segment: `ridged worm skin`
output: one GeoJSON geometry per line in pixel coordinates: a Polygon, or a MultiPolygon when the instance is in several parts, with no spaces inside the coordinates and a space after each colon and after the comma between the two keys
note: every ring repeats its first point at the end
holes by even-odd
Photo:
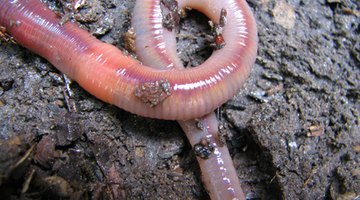
{"type": "Polygon", "coordinates": [[[136,35],[136,40],[135,45],[136,49],[136,53],[140,61],[147,65],[149,65],[145,63],[155,63],[157,64],[150,66],[154,68],[170,69],[174,67],[179,67],[179,69],[182,69],[182,63],[177,55],[176,48],[176,36],[174,31],[169,31],[162,26],[162,21],[163,17],[160,5],[160,0],[147,0],[138,2],[136,2],[133,13],[132,21],[132,25],[135,31],[136,35]]]}
{"type": "MultiPolygon", "coordinates": [[[[219,144],[218,121],[213,112],[199,119],[188,120],[184,121],[180,120],[178,122],[181,126],[186,134],[190,142],[192,147],[198,144],[205,139],[214,147],[213,154],[206,159],[201,158],[197,156],[198,163],[201,169],[203,183],[212,200],[229,200],[237,199],[246,200],[245,196],[243,192],[235,169],[227,147],[219,144]]],[[[132,22],[136,36],[136,53],[144,64],[156,68],[173,69],[180,69],[184,67],[179,63],[179,59],[176,54],[176,41],[174,31],[170,31],[162,27],[162,14],[160,8],[160,1],[154,0],[137,0],[134,11],[132,22]]],[[[180,0],[179,5],[186,5],[180,0]]]]}
{"type": "MultiPolygon", "coordinates": [[[[46,59],[62,72],[66,74],[73,79],[87,91],[103,101],[113,104],[130,112],[147,117],[166,119],[190,119],[207,114],[236,94],[250,73],[250,69],[254,62],[257,48],[257,31],[253,16],[245,1],[227,1],[229,15],[228,19],[231,23],[224,28],[224,37],[229,43],[226,47],[213,54],[212,59],[195,68],[183,70],[167,70],[153,69],[142,65],[131,57],[125,55],[118,49],[112,45],[101,42],[87,32],[71,22],[59,25],[61,19],[37,0],[1,0],[0,5],[0,26],[4,26],[17,43],[40,55],[46,59]],[[170,96],[154,107],[150,107],[134,95],[137,88],[144,82],[153,82],[165,79],[169,83],[172,91],[170,96]]],[[[214,13],[214,7],[217,1],[207,1],[209,5],[208,13],[214,13]]],[[[198,9],[207,14],[206,10],[198,9]]]]}
{"type": "Polygon", "coordinates": [[[244,200],[246,199],[239,182],[238,176],[235,169],[228,149],[226,145],[220,144],[220,140],[218,130],[218,121],[213,113],[202,118],[194,124],[195,120],[191,120],[179,122],[180,125],[184,131],[192,147],[198,144],[205,139],[214,149],[212,154],[206,159],[201,158],[197,155],[197,160],[201,170],[203,183],[209,195],[212,200],[244,200]],[[200,130],[195,124],[201,123],[204,129],[200,130]]]}

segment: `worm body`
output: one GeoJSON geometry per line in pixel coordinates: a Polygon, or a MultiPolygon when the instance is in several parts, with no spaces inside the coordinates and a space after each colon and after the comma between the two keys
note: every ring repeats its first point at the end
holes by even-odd
{"type": "Polygon", "coordinates": [[[149,65],[154,68],[167,69],[177,68],[178,69],[182,69],[182,63],[177,55],[176,48],[176,36],[174,31],[169,31],[163,28],[162,24],[163,16],[161,8],[161,0],[143,0],[140,4],[137,0],[134,10],[132,20],[132,25],[134,28],[136,36],[136,53],[139,58],[145,65],[149,65]]]}
{"type": "Polygon", "coordinates": [[[221,143],[218,133],[218,122],[214,113],[212,113],[200,119],[194,124],[195,120],[191,120],[179,122],[180,125],[184,131],[190,143],[194,148],[196,155],[196,148],[198,144],[202,149],[204,141],[209,147],[204,146],[207,148],[211,147],[212,151],[208,158],[202,158],[198,154],[197,158],[202,174],[202,180],[209,195],[212,200],[244,200],[246,199],[241,187],[239,180],[230,155],[227,146],[222,144],[221,143]],[[201,123],[204,129],[199,129],[196,123],[201,123]]]}
{"type": "Polygon", "coordinates": [[[212,19],[211,15],[218,16],[218,6],[224,6],[229,12],[228,19],[230,23],[224,29],[224,38],[229,44],[212,55],[210,59],[198,67],[184,70],[167,70],[155,69],[144,66],[132,58],[125,55],[118,49],[111,45],[101,42],[87,32],[71,22],[59,25],[61,19],[37,0],[1,0],[0,5],[0,26],[4,26],[17,43],[29,49],[45,58],[61,71],[69,76],[90,93],[103,101],[113,104],[130,112],[147,117],[166,119],[189,119],[205,115],[210,112],[236,94],[248,76],[255,59],[257,47],[257,32],[253,17],[250,10],[244,1],[207,1],[203,0],[183,2],[206,14],[212,19]],[[155,85],[164,79],[166,83],[165,93],[169,96],[156,104],[149,106],[136,96],[136,91],[142,88],[144,84],[155,85]]]}
{"type": "MultiPolygon", "coordinates": [[[[212,113],[198,119],[182,121],[178,121],[195,151],[197,158],[202,174],[202,179],[206,189],[213,200],[241,199],[245,200],[245,196],[243,192],[235,169],[227,147],[220,141],[218,129],[219,124],[214,113],[212,113]]],[[[182,69],[183,67],[178,58],[176,52],[176,43],[174,31],[169,31],[162,26],[162,12],[160,6],[160,0],[138,0],[135,6],[132,23],[136,34],[136,52],[140,59],[144,64],[155,68],[172,69],[182,69]]],[[[190,2],[178,0],[178,3],[182,6],[191,6],[190,2]]],[[[215,19],[216,11],[215,14],[211,16],[214,21],[219,19],[215,19]]],[[[223,7],[218,7],[219,11],[223,7]]]]}

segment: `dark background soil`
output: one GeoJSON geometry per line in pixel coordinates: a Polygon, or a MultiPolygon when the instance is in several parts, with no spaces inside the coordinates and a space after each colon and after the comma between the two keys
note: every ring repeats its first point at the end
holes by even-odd
{"type": "MultiPolygon", "coordinates": [[[[217,110],[220,119],[227,124],[233,136],[228,145],[243,187],[248,199],[360,199],[360,45],[360,2],[356,0],[323,0],[319,1],[303,0],[249,0],[256,17],[259,31],[259,51],[256,63],[249,79],[241,92],[217,110]]],[[[90,198],[97,199],[208,199],[207,195],[201,184],[200,173],[195,157],[181,129],[176,122],[150,119],[134,115],[95,99],[75,83],[67,85],[63,75],[42,58],[10,42],[0,42],[0,194],[5,199],[71,198],[76,199],[90,198]]],[[[100,39],[124,49],[123,34],[129,29],[134,0],[88,0],[88,6],[80,8],[73,14],[66,2],[47,2],[50,7],[78,22],[100,39]]],[[[210,52],[205,37],[209,30],[206,18],[193,10],[182,23],[179,35],[178,49],[185,64],[197,65],[203,61],[210,52]]]]}

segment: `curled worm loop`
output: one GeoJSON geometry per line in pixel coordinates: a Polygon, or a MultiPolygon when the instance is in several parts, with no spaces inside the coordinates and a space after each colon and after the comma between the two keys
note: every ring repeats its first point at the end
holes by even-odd
{"type": "Polygon", "coordinates": [[[214,0],[184,1],[187,5],[204,13],[215,22],[219,14],[219,7],[225,8],[228,13],[227,17],[228,22],[223,31],[224,39],[228,42],[225,47],[217,51],[206,61],[200,66],[190,69],[165,70],[149,68],[130,57],[125,55],[118,49],[112,45],[101,42],[87,32],[71,22],[59,25],[61,19],[38,0],[1,0],[0,5],[0,26],[4,27],[19,44],[42,56],[49,61],[62,72],[66,74],[79,83],[86,90],[101,100],[113,104],[130,112],[147,117],[166,119],[189,119],[205,115],[210,112],[236,94],[248,76],[255,59],[257,48],[257,31],[253,16],[246,2],[241,0],[218,1],[214,0]],[[172,93],[161,102],[152,107],[148,105],[135,95],[135,91],[144,83],[155,83],[161,80],[166,80],[167,88],[172,93]]]}
{"type": "MultiPolygon", "coordinates": [[[[178,121],[183,130],[186,134],[188,139],[196,154],[196,150],[205,140],[212,147],[213,151],[205,151],[210,154],[205,159],[197,156],[198,163],[201,169],[202,179],[205,187],[211,199],[215,200],[217,199],[221,200],[234,199],[244,200],[246,199],[241,187],[239,180],[230,155],[227,146],[221,143],[219,136],[219,124],[213,112],[203,117],[196,119],[183,121],[181,120],[178,121]]],[[[182,69],[183,67],[177,55],[176,48],[176,36],[175,31],[169,31],[162,26],[162,22],[163,14],[160,7],[161,0],[137,0],[134,10],[132,24],[134,28],[136,36],[136,53],[144,64],[156,68],[161,68],[169,70],[176,69],[182,69]]],[[[189,6],[189,1],[178,0],[180,7],[189,6]]],[[[211,16],[214,20],[215,16],[211,16]]]]}

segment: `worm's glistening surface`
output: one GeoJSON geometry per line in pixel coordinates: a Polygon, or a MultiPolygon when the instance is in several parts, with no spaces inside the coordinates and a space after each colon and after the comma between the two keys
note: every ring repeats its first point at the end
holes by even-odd
{"type": "Polygon", "coordinates": [[[188,119],[205,116],[197,120],[179,121],[190,142],[194,149],[202,171],[204,184],[212,199],[245,199],[228,151],[227,147],[222,145],[218,133],[218,123],[214,114],[206,115],[235,94],[245,81],[254,62],[257,48],[257,35],[255,23],[251,13],[245,1],[237,0],[222,1],[196,0],[179,0],[179,8],[190,7],[204,13],[215,23],[221,23],[222,11],[226,11],[227,26],[222,27],[221,36],[225,39],[226,45],[214,52],[208,60],[199,67],[185,70],[176,54],[176,43],[174,31],[167,31],[162,25],[163,15],[160,0],[144,0],[136,7],[133,22],[137,36],[137,52],[140,58],[148,67],[141,65],[138,61],[126,56],[116,48],[100,41],[70,22],[60,25],[60,18],[49,10],[40,2],[36,0],[6,0],[0,3],[0,26],[5,27],[7,32],[20,44],[44,57],[61,71],[77,81],[80,85],[97,97],[131,112],[144,116],[167,119],[188,119]]]}
{"type": "Polygon", "coordinates": [[[202,180],[209,195],[212,200],[244,200],[246,199],[241,187],[239,179],[235,169],[227,146],[222,143],[218,130],[219,128],[219,124],[214,113],[212,113],[202,118],[195,124],[195,120],[191,120],[179,122],[196,154],[201,171],[202,180]],[[198,123],[201,123],[202,129],[199,130],[198,123]]]}
{"type": "Polygon", "coordinates": [[[248,76],[255,59],[257,47],[257,31],[253,16],[245,1],[209,1],[203,0],[182,2],[204,13],[215,22],[219,14],[218,7],[224,7],[228,12],[228,24],[224,27],[223,35],[228,44],[223,48],[215,52],[205,63],[195,68],[183,70],[164,70],[150,68],[142,65],[137,61],[125,55],[119,50],[113,46],[100,41],[71,22],[59,25],[61,19],[37,0],[1,0],[0,5],[0,26],[5,27],[7,32],[15,39],[17,43],[29,49],[45,58],[61,71],[76,81],[86,90],[103,101],[116,105],[130,112],[148,117],[167,119],[189,119],[205,115],[210,112],[236,94],[248,76]],[[157,93],[153,96],[153,90],[157,93]]]}
{"type": "MultiPolygon", "coordinates": [[[[237,174],[232,162],[227,146],[222,143],[218,130],[219,124],[214,113],[212,113],[196,120],[178,121],[195,151],[201,170],[203,183],[212,200],[219,199],[223,200],[232,199],[245,199],[237,174]]],[[[138,0],[135,6],[132,23],[136,34],[136,53],[144,64],[155,68],[172,69],[182,69],[183,67],[180,60],[177,55],[176,48],[176,43],[175,32],[172,30],[167,30],[163,25],[164,14],[161,7],[162,0],[138,0]]],[[[182,7],[187,6],[191,7],[190,1],[185,1],[179,0],[178,2],[182,7]]],[[[221,16],[217,19],[213,16],[213,20],[218,21],[221,16]]],[[[218,7],[217,11],[221,10],[222,7],[218,7]]],[[[224,1],[222,4],[227,5],[224,1]]]]}

